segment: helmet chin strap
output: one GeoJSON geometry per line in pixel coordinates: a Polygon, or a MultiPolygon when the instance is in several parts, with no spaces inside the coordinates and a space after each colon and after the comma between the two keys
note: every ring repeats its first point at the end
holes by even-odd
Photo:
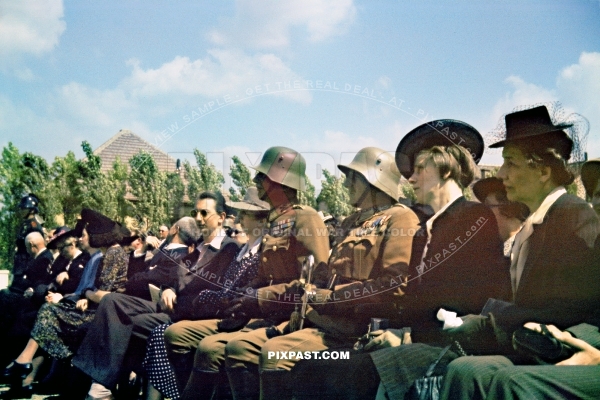
{"type": "MultiPolygon", "coordinates": [[[[356,203],[356,207],[360,207],[363,202],[369,193],[371,193],[370,186],[366,186],[363,192],[359,198],[356,203]]],[[[373,197],[372,200],[374,200],[373,197]]]]}

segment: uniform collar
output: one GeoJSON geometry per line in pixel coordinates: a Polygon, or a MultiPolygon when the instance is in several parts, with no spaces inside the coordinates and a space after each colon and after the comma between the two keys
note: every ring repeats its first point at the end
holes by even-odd
{"type": "Polygon", "coordinates": [[[293,205],[292,203],[287,203],[282,205],[281,205],[271,210],[270,214],[269,215],[269,222],[271,222],[278,218],[280,216],[284,214],[290,209],[294,206],[293,205]]]}

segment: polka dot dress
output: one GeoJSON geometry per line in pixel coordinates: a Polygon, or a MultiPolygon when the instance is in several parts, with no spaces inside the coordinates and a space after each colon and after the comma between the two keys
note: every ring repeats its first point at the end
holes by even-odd
{"type": "MultiPolygon", "coordinates": [[[[166,345],[164,337],[164,332],[170,324],[165,324],[157,327],[152,331],[148,339],[147,344],[146,356],[144,360],[143,367],[147,374],[149,382],[153,386],[165,397],[174,400],[179,399],[180,395],[177,385],[175,374],[168,360],[166,345]]],[[[209,304],[213,305],[218,309],[222,307],[222,300],[232,295],[232,289],[242,287],[248,284],[257,274],[260,261],[260,252],[256,252],[248,251],[248,247],[243,247],[239,252],[245,256],[238,256],[229,266],[224,276],[224,281],[230,283],[227,288],[217,291],[204,290],[199,295],[199,304],[209,304]]]]}

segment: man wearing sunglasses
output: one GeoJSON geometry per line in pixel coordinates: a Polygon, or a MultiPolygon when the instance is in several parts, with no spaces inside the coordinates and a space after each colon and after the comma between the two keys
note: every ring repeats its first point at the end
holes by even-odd
{"type": "MultiPolygon", "coordinates": [[[[194,301],[200,292],[206,289],[217,290],[224,284],[219,279],[238,251],[240,244],[227,236],[221,226],[226,215],[224,201],[220,193],[204,192],[199,195],[194,212],[194,219],[185,216],[172,226],[167,239],[170,243],[161,250],[164,264],[177,264],[177,268],[167,267],[172,273],[161,274],[160,281],[150,282],[162,288],[158,304],[141,298],[119,293],[112,293],[104,297],[100,303],[94,319],[73,361],[74,365],[95,381],[88,395],[92,398],[102,398],[110,396],[120,379],[127,376],[141,361],[140,356],[144,355],[139,345],[144,346],[150,332],[160,324],[192,318],[194,311],[194,301]],[[176,259],[173,254],[183,247],[191,253],[184,257],[176,259]],[[203,240],[198,241],[199,232],[203,240]]],[[[160,270],[165,270],[164,266],[157,266],[147,274],[146,279],[160,270]]],[[[126,294],[132,289],[126,285],[126,294]]],[[[150,268],[155,264],[151,261],[150,268]]]]}
{"type": "MultiPolygon", "coordinates": [[[[294,302],[301,290],[297,285],[302,269],[302,260],[309,255],[314,255],[314,276],[320,271],[326,274],[329,245],[328,231],[318,213],[310,207],[298,205],[298,193],[305,189],[305,160],[297,151],[283,147],[272,147],[266,151],[259,165],[253,168],[257,171],[254,179],[260,199],[269,203],[271,210],[268,220],[269,225],[261,246],[262,257],[258,275],[236,299],[232,300],[224,314],[225,323],[219,325],[219,333],[210,332],[210,349],[202,348],[202,342],[198,343],[214,325],[214,321],[194,325],[196,335],[181,324],[173,324],[164,332],[171,361],[174,353],[196,350],[196,360],[202,359],[207,361],[195,363],[194,371],[183,393],[183,399],[208,398],[219,379],[219,371],[225,358],[225,346],[234,350],[228,356],[236,358],[235,366],[227,368],[235,399],[258,393],[258,362],[261,346],[268,340],[266,328],[287,324],[294,309],[294,302]]],[[[185,381],[185,377],[177,378],[185,381]]]]}

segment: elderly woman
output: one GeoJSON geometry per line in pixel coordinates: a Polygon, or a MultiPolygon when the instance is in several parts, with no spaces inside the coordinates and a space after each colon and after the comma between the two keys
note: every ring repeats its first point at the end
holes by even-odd
{"type": "MultiPolygon", "coordinates": [[[[89,235],[89,243],[91,247],[100,248],[104,255],[94,280],[90,282],[90,286],[84,288],[78,287],[76,291],[79,296],[69,301],[61,301],[57,303],[47,303],[40,309],[29,341],[23,351],[7,369],[5,375],[12,375],[14,383],[9,391],[2,393],[2,398],[22,398],[31,396],[33,389],[30,382],[22,386],[16,386],[32,369],[31,362],[38,348],[42,348],[54,359],[63,360],[72,356],[79,339],[77,331],[83,324],[92,320],[95,314],[96,305],[104,295],[112,291],[122,288],[126,280],[128,260],[128,255],[118,243],[125,237],[129,235],[129,231],[100,213],[87,209],[82,209],[82,224],[87,224],[85,229],[89,235]]],[[[85,265],[90,268],[92,264],[85,265]]]]}
{"type": "MultiPolygon", "coordinates": [[[[483,152],[483,140],[476,130],[464,122],[452,120],[439,120],[423,124],[407,134],[399,144],[396,154],[396,163],[400,171],[413,187],[417,202],[432,207],[434,214],[424,222],[413,243],[410,277],[402,306],[402,322],[412,330],[412,341],[443,345],[448,341],[435,314],[441,308],[461,314],[479,313],[489,297],[500,297],[508,291],[508,268],[503,256],[502,245],[495,217],[491,210],[483,204],[466,200],[462,192],[474,179],[476,166],[474,159],[479,160],[483,152]]],[[[373,398],[381,379],[381,390],[390,398],[403,398],[414,380],[421,376],[440,352],[440,348],[419,343],[353,356],[350,362],[307,362],[295,371],[295,380],[303,379],[315,373],[315,368],[322,368],[324,379],[310,389],[314,397],[317,390],[334,391],[339,398],[373,398]],[[341,375],[340,370],[348,376],[343,387],[335,384],[341,375]]],[[[395,331],[391,330],[375,336],[365,349],[375,350],[408,342],[402,334],[395,338],[395,331]]],[[[443,361],[444,365],[457,354],[449,351],[443,361]]],[[[311,393],[295,393],[297,398],[310,397],[311,393]]]]}
{"type": "MultiPolygon", "coordinates": [[[[546,107],[542,106],[505,115],[506,139],[490,147],[503,147],[504,162],[498,173],[506,189],[508,199],[526,204],[531,212],[522,229],[516,236],[511,255],[512,304],[491,311],[495,318],[495,328],[509,338],[515,330],[527,322],[534,321],[556,325],[560,330],[584,322],[597,308],[599,293],[598,279],[600,266],[597,251],[594,247],[600,228],[598,218],[586,202],[566,192],[565,185],[572,183],[574,178],[567,165],[574,143],[565,131],[571,126],[553,124],[546,107]]],[[[444,387],[444,392],[454,398],[484,398],[495,374],[501,369],[513,363],[506,357],[463,357],[452,362],[444,387]]]]}
{"type": "MultiPolygon", "coordinates": [[[[242,202],[228,202],[227,206],[238,210],[238,217],[247,239],[245,246],[241,247],[236,257],[228,267],[223,277],[224,287],[220,290],[203,290],[195,301],[198,311],[198,319],[204,319],[213,318],[223,311],[226,300],[230,299],[235,290],[245,286],[256,276],[260,261],[260,246],[270,208],[269,204],[259,199],[256,187],[249,187],[242,202]]],[[[180,398],[180,388],[183,388],[190,372],[187,368],[179,368],[177,372],[181,377],[179,385],[168,358],[164,335],[165,330],[171,324],[163,324],[155,328],[148,339],[147,351],[144,364],[148,377],[149,386],[147,392],[147,399],[159,399],[164,396],[174,400],[180,398]]],[[[192,373],[191,381],[195,380],[192,373]]]]}

